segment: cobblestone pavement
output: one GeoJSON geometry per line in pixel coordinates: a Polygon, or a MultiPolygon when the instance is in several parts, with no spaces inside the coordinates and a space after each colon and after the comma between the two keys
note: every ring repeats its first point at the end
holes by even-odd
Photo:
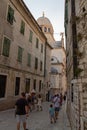
{"type": "MultiPolygon", "coordinates": [[[[50,124],[48,109],[49,107],[49,102],[44,102],[43,105],[43,111],[37,111],[35,110],[29,113],[29,118],[28,116],[27,122],[29,130],[71,130],[70,127],[70,125],[67,118],[66,111],[66,105],[67,104],[63,103],[61,110],[60,110],[58,119],[56,123],[54,124],[50,124]]],[[[14,113],[14,109],[9,109],[11,110],[8,110],[0,112],[0,130],[16,130],[16,121],[14,113]]],[[[21,130],[23,130],[22,124],[21,126],[21,130]]]]}

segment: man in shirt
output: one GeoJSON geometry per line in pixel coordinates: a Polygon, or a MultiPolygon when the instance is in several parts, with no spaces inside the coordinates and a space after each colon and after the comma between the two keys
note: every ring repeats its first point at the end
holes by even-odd
{"type": "Polygon", "coordinates": [[[16,113],[17,123],[17,130],[20,130],[20,124],[22,121],[23,125],[24,130],[28,130],[26,128],[26,118],[28,115],[28,104],[26,100],[26,97],[24,92],[22,92],[21,95],[21,97],[17,100],[15,105],[16,109],[16,113]]]}
{"type": "Polygon", "coordinates": [[[58,94],[56,95],[55,95],[54,99],[53,99],[55,111],[55,118],[57,119],[58,118],[58,114],[60,106],[60,99],[58,94]]]}

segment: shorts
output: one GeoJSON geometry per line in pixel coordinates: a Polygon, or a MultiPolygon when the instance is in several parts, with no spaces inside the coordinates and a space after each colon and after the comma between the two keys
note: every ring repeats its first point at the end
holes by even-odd
{"type": "Polygon", "coordinates": [[[59,111],[59,107],[55,107],[55,111],[59,112],[57,111],[59,111]]]}
{"type": "Polygon", "coordinates": [[[54,114],[51,114],[50,117],[53,118],[54,118],[54,114]]]}
{"type": "Polygon", "coordinates": [[[26,122],[26,115],[16,115],[17,122],[26,122]]]}

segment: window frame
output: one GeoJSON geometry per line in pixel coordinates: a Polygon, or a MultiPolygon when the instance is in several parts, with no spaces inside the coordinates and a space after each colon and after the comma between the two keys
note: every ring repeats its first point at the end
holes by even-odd
{"type": "Polygon", "coordinates": [[[23,57],[23,48],[22,47],[18,46],[18,56],[17,56],[17,60],[18,62],[22,63],[22,57],[23,57]],[[22,53],[20,54],[20,53],[22,53]],[[20,55],[20,56],[19,56],[20,55]]]}
{"type": "Polygon", "coordinates": [[[4,36],[3,38],[3,42],[2,55],[4,56],[9,57],[10,51],[11,41],[8,37],[4,36]],[[8,43],[5,43],[5,39],[9,41],[9,44],[7,48],[7,45],[4,45],[8,43]],[[5,48],[6,50],[4,50],[5,48]],[[7,49],[8,49],[9,50],[7,50],[7,49]],[[6,51],[6,52],[5,53],[5,51],[6,51]]]}
{"type": "Polygon", "coordinates": [[[20,32],[20,33],[24,35],[25,31],[25,23],[22,19],[21,21],[20,32]]]}
{"type": "Polygon", "coordinates": [[[34,31],[30,30],[29,41],[30,42],[32,43],[33,37],[33,32],[34,31]]]}
{"type": "Polygon", "coordinates": [[[38,67],[38,59],[39,58],[35,57],[35,68],[37,71],[38,67]]]}
{"type": "Polygon", "coordinates": [[[43,53],[43,44],[41,44],[41,53],[43,53]]]}
{"type": "Polygon", "coordinates": [[[42,71],[43,62],[41,60],[40,63],[40,71],[42,71]]]}
{"type": "Polygon", "coordinates": [[[29,53],[26,55],[28,56],[27,60],[27,64],[30,68],[31,66],[31,54],[29,53]]]}
{"type": "Polygon", "coordinates": [[[36,48],[39,48],[39,40],[40,39],[36,38],[36,48]]]}
{"type": "Polygon", "coordinates": [[[14,18],[14,9],[9,5],[8,6],[7,18],[7,20],[12,26],[13,24],[14,18]],[[13,14],[11,14],[12,12],[13,14]]]}
{"type": "Polygon", "coordinates": [[[36,82],[37,82],[35,78],[33,81],[33,89],[36,90],[36,82]]]}
{"type": "Polygon", "coordinates": [[[15,77],[15,96],[18,96],[20,91],[20,82],[21,78],[19,77],[15,77]],[[18,81],[17,82],[17,80],[18,80],[18,81]],[[17,87],[17,85],[18,85],[18,86],[17,87]]]}

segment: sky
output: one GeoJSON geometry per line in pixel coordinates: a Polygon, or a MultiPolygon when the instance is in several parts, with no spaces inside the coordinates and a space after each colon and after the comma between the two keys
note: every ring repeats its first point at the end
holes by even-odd
{"type": "Polygon", "coordinates": [[[53,26],[54,32],[54,37],[56,41],[61,39],[60,33],[63,32],[64,32],[64,1],[66,0],[23,0],[30,11],[36,20],[37,20],[40,16],[41,18],[44,11],[45,17],[46,17],[48,18],[53,26]]]}

